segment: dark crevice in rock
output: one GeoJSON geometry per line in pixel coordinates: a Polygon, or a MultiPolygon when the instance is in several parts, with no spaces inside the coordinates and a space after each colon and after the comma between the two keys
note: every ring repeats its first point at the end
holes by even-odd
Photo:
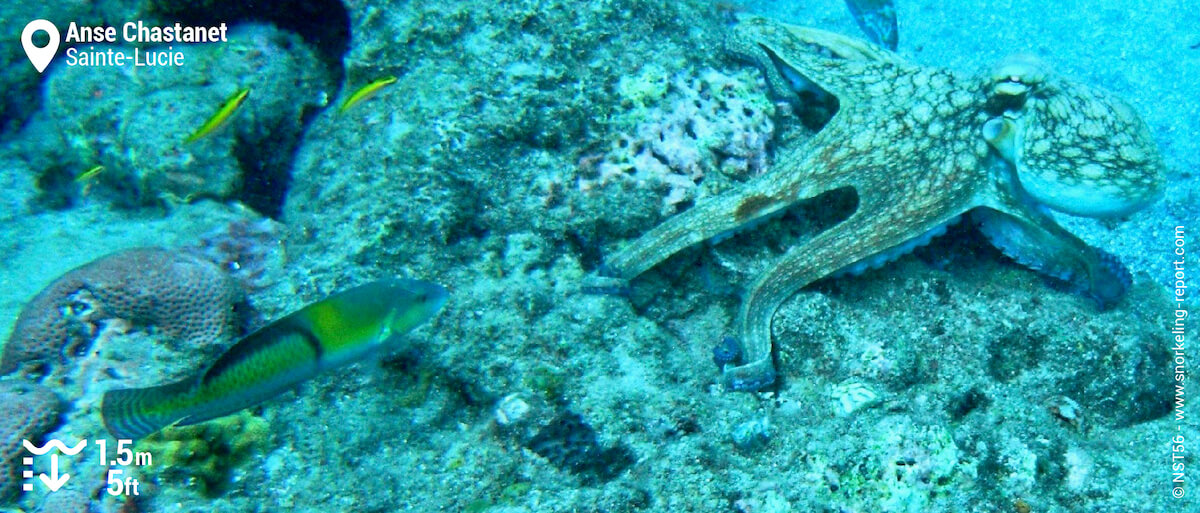
{"type": "Polygon", "coordinates": [[[298,136],[291,137],[271,137],[266,141],[250,142],[239,138],[234,150],[234,156],[238,161],[242,171],[242,183],[236,199],[248,207],[263,215],[273,219],[280,219],[287,191],[291,183],[291,175],[290,171],[298,144],[298,136]],[[273,151],[265,153],[259,150],[263,147],[271,147],[273,151]]]}

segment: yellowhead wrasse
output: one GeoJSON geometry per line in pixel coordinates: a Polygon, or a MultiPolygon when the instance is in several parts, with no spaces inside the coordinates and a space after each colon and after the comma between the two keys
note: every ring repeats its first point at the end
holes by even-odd
{"type": "Polygon", "coordinates": [[[395,83],[398,79],[394,76],[388,76],[376,80],[361,87],[355,91],[346,98],[339,109],[339,113],[343,113],[353,106],[373,96],[385,87],[395,83]]]}
{"type": "Polygon", "coordinates": [[[208,119],[192,134],[184,142],[191,143],[215,131],[228,121],[247,98],[250,92],[250,88],[245,88],[236,92],[228,98],[214,114],[208,119]]]}
{"type": "Polygon", "coordinates": [[[82,185],[81,195],[86,196],[89,194],[91,189],[96,182],[96,177],[100,175],[106,168],[100,164],[93,167],[75,177],[74,183],[82,185]]]}
{"type": "Polygon", "coordinates": [[[79,183],[82,183],[94,178],[104,171],[105,167],[101,165],[98,165],[91,168],[77,176],[74,180],[79,183]]]}
{"type": "Polygon", "coordinates": [[[171,425],[190,425],[234,413],[272,398],[321,372],[354,362],[394,345],[407,332],[435,315],[446,301],[447,291],[437,284],[418,280],[384,279],[349,289],[307,306],[260,329],[234,344],[200,375],[175,383],[146,388],[111,390],[103,395],[101,409],[104,425],[117,439],[138,439],[171,425]]]}

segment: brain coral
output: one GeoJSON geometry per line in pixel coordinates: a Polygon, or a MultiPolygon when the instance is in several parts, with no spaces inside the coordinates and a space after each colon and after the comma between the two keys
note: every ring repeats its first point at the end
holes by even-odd
{"type": "Polygon", "coordinates": [[[0,407],[5,413],[0,419],[0,504],[14,498],[20,489],[21,457],[25,455],[21,440],[28,439],[36,442],[44,435],[56,426],[61,413],[62,403],[52,391],[42,385],[9,382],[0,384],[0,407]]]}
{"type": "Polygon", "coordinates": [[[234,280],[213,263],[191,254],[158,248],[134,248],[105,256],[68,272],[46,287],[23,308],[0,358],[0,375],[19,370],[25,375],[44,376],[52,373],[72,358],[86,353],[105,323],[115,321],[126,322],[136,326],[153,326],[172,336],[187,342],[210,343],[233,336],[238,325],[235,307],[242,299],[242,292],[234,280]]]}

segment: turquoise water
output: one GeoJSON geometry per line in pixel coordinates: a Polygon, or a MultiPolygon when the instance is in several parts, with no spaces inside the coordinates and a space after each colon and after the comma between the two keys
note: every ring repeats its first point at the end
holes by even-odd
{"type": "MultiPolygon", "coordinates": [[[[880,511],[1194,511],[1194,445],[1200,435],[1188,389],[1196,355],[1190,317],[1193,232],[1200,225],[1195,183],[1200,33],[1185,2],[898,2],[899,44],[894,54],[871,48],[843,2],[602,1],[221,3],[156,1],[61,4],[11,2],[0,8],[5,33],[0,168],[0,409],[0,511],[84,512],[417,511],[880,511]],[[956,223],[923,202],[964,183],[981,184],[982,196],[1062,206],[1027,194],[1038,175],[1020,174],[1036,152],[1075,156],[1065,175],[1118,156],[1149,159],[1114,169],[1123,177],[1156,169],[1162,182],[1086,191],[1067,204],[1161,189],[1113,218],[1093,219],[1029,207],[1069,233],[1030,243],[1022,229],[974,213],[956,223]],[[248,384],[212,392],[244,410],[200,424],[185,420],[224,409],[166,410],[172,426],[130,444],[115,437],[117,414],[145,420],[164,395],[116,408],[105,392],[202,381],[234,368],[281,385],[263,399],[248,384]],[[1140,122],[1123,128],[1066,122],[1062,132],[1035,132],[1048,104],[1065,92],[1119,99],[1140,122]],[[380,311],[326,297],[393,276],[446,287],[446,305],[423,310],[411,299],[380,311]],[[804,35],[809,44],[791,49],[788,37],[757,39],[767,74],[725,48],[753,14],[848,37],[804,35]],[[757,219],[768,199],[735,201],[729,230],[701,213],[755,186],[774,194],[773,177],[789,177],[815,197],[757,219]],[[807,281],[799,273],[768,280],[793,248],[838,247],[831,259],[860,251],[873,270],[837,265],[807,281]],[[40,73],[17,37],[34,18],[52,22],[62,39],[40,73]],[[903,61],[905,74],[836,74],[860,88],[843,93],[802,61],[838,66],[903,61]],[[771,295],[775,286],[804,288],[767,304],[766,340],[747,335],[740,308],[771,295]],[[919,165],[962,143],[985,182],[919,165]],[[876,242],[889,228],[935,216],[946,233],[907,253],[927,230],[905,227],[899,245],[876,242]],[[1031,144],[1016,158],[983,125],[1007,120],[1031,144]],[[871,230],[841,239],[815,239],[864,207],[871,230]],[[871,203],[872,194],[949,175],[947,185],[871,203]],[[962,77],[926,96],[913,77],[936,68],[962,77]],[[838,159],[835,148],[848,147],[886,163],[879,172],[838,159]],[[838,120],[860,90],[868,90],[860,125],[838,120]],[[404,312],[420,312],[392,338],[384,327],[404,312]],[[20,441],[65,444],[34,458],[20,441]],[[252,358],[265,354],[287,361],[274,373],[252,358]],[[908,215],[871,225],[896,205],[912,207],[908,215]],[[887,129],[889,119],[939,128],[887,129]],[[216,42],[162,41],[164,33],[216,42]],[[714,243],[663,244],[694,235],[714,243]],[[744,364],[753,380],[732,381],[744,364]]],[[[823,266],[821,258],[799,258],[801,270],[823,266]]],[[[54,39],[38,32],[29,41],[38,48],[54,39]]]]}

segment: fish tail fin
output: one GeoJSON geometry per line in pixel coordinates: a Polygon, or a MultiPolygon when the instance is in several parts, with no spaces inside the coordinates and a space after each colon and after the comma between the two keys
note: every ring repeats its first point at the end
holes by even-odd
{"type": "Polygon", "coordinates": [[[193,378],[175,383],[146,388],[110,390],[104,394],[101,403],[101,412],[104,425],[111,434],[118,439],[126,439],[137,440],[178,422],[189,415],[195,383],[193,378]]]}

